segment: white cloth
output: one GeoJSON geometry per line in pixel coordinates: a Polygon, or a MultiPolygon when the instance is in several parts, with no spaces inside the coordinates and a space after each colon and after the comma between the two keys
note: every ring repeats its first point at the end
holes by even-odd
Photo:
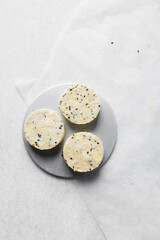
{"type": "Polygon", "coordinates": [[[31,103],[42,91],[49,87],[58,83],[69,82],[84,83],[92,87],[96,92],[105,97],[112,107],[115,113],[118,125],[118,142],[115,150],[111,158],[107,163],[95,177],[78,180],[74,180],[75,187],[80,190],[81,195],[96,218],[102,230],[109,239],[117,240],[121,239],[126,240],[153,240],[160,239],[159,222],[160,224],[160,167],[159,154],[160,150],[159,141],[160,123],[159,125],[160,112],[159,107],[160,101],[159,97],[160,91],[160,70],[159,66],[160,58],[160,33],[159,29],[160,23],[160,1],[146,0],[139,1],[123,0],[93,0],[86,3],[77,14],[63,36],[59,40],[54,48],[48,65],[41,77],[30,90],[26,99],[27,103],[31,103]]]}

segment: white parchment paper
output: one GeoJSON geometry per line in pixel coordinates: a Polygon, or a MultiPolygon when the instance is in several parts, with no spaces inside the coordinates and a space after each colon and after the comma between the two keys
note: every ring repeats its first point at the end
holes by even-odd
{"type": "Polygon", "coordinates": [[[80,180],[74,180],[74,184],[92,212],[101,228],[109,240],[117,240],[121,239],[126,240],[156,240],[160,239],[160,233],[159,229],[160,221],[160,162],[159,158],[160,148],[160,70],[160,0],[152,1],[147,0],[137,1],[117,0],[113,1],[99,0],[94,0],[87,3],[77,14],[63,36],[58,42],[54,48],[49,62],[46,69],[39,80],[37,81],[25,97],[27,103],[31,103],[43,90],[55,84],[67,82],[84,83],[92,87],[110,103],[116,115],[119,133],[117,146],[111,158],[98,174],[90,178],[84,178],[80,180]]]}

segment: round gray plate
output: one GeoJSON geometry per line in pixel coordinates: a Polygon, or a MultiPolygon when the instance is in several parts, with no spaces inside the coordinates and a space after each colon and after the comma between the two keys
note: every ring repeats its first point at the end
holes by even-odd
{"type": "Polygon", "coordinates": [[[110,156],[113,150],[116,143],[117,135],[117,127],[115,118],[114,114],[112,110],[108,104],[104,99],[100,97],[101,102],[101,106],[100,113],[97,119],[90,123],[85,125],[77,125],[69,123],[62,115],[59,109],[59,100],[61,96],[66,90],[70,86],[74,84],[62,84],[64,85],[59,85],[51,88],[42,93],[29,107],[25,115],[24,119],[23,126],[26,119],[30,113],[36,110],[45,108],[54,110],[56,112],[61,116],[66,128],[66,133],[65,138],[62,144],[51,150],[47,150],[43,151],[36,149],[28,144],[25,138],[23,129],[22,128],[24,144],[28,153],[32,159],[36,164],[38,166],[45,171],[55,176],[66,178],[72,178],[78,175],[69,168],[67,166],[63,159],[62,153],[63,145],[66,139],[71,135],[76,132],[83,131],[84,128],[89,132],[93,133],[99,137],[103,144],[104,148],[104,157],[102,163],[96,170],[103,166],[110,156]]]}

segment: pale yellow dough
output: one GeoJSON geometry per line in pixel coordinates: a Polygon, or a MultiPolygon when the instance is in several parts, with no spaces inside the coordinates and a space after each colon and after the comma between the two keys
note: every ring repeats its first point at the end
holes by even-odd
{"type": "Polygon", "coordinates": [[[91,133],[87,132],[79,132],[74,134],[66,140],[66,141],[63,148],[63,156],[65,161],[69,167],[75,171],[80,172],[86,172],[91,171],[98,167],[101,163],[103,159],[104,151],[102,143],[99,138],[95,135],[91,133]]]}
{"type": "Polygon", "coordinates": [[[26,120],[24,126],[24,131],[25,137],[29,144],[33,146],[38,149],[43,150],[51,149],[58,145],[63,139],[65,134],[65,130],[63,122],[59,116],[58,115],[58,114],[51,110],[45,109],[41,109],[31,113],[26,120]]]}
{"type": "Polygon", "coordinates": [[[78,85],[68,88],[66,92],[63,95],[60,100],[60,109],[64,117],[69,121],[76,124],[84,124],[88,123],[92,121],[97,117],[100,110],[100,99],[92,89],[84,85],[78,84],[78,85]]]}

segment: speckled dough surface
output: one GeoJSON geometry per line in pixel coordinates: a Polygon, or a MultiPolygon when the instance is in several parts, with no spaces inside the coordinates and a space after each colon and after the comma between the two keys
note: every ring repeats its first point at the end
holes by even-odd
{"type": "Polygon", "coordinates": [[[100,110],[100,100],[99,98],[93,90],[84,85],[82,85],[78,84],[78,85],[68,88],[65,94],[61,97],[60,102],[60,109],[64,117],[70,121],[71,122],[77,124],[84,124],[88,123],[92,121],[97,117],[100,110]]]}
{"type": "Polygon", "coordinates": [[[38,149],[43,150],[51,149],[58,145],[63,139],[65,134],[65,130],[63,122],[59,116],[58,115],[58,114],[51,110],[45,109],[41,109],[31,113],[26,120],[24,126],[24,131],[25,137],[29,144],[33,146],[38,149]]]}
{"type": "Polygon", "coordinates": [[[66,141],[63,148],[63,156],[65,161],[69,167],[75,171],[80,172],[86,172],[91,171],[98,167],[102,161],[104,153],[103,146],[99,138],[95,135],[91,133],[87,132],[79,132],[74,134],[66,140],[66,141]]]}

